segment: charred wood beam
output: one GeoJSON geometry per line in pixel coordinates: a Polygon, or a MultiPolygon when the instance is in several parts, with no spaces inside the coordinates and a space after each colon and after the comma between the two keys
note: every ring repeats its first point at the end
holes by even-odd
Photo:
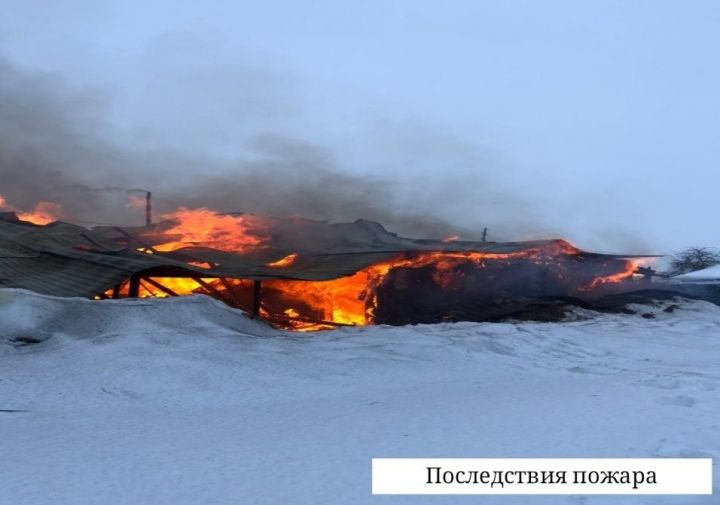
{"type": "Polygon", "coordinates": [[[191,277],[193,280],[206,290],[214,295],[218,297],[223,297],[223,293],[213,286],[202,279],[198,277],[191,277]]]}
{"type": "Polygon", "coordinates": [[[235,306],[245,308],[243,309],[247,310],[247,305],[243,304],[241,299],[234,287],[227,278],[221,276],[220,281],[222,283],[228,298],[230,299],[235,306]]]}
{"type": "Polygon", "coordinates": [[[151,278],[148,277],[144,279],[143,280],[170,296],[178,296],[178,294],[177,293],[151,278]]]}
{"type": "Polygon", "coordinates": [[[146,292],[148,296],[152,296],[153,292],[145,283],[146,279],[140,279],[140,287],[146,292]]]}
{"type": "Polygon", "coordinates": [[[227,278],[221,276],[220,281],[229,293],[234,295],[235,293],[234,286],[229,282],[227,278]]]}
{"type": "Polygon", "coordinates": [[[262,283],[258,280],[253,280],[253,304],[251,313],[253,317],[257,317],[260,315],[261,299],[261,295],[262,283]]]}
{"type": "MultiPolygon", "coordinates": [[[[197,277],[192,277],[195,282],[196,282],[210,293],[216,297],[230,302],[236,306],[247,310],[246,304],[243,304],[241,300],[235,291],[231,283],[225,278],[218,278],[227,291],[221,291],[216,288],[202,279],[197,277]]],[[[254,313],[255,307],[255,300],[258,299],[254,290],[253,306],[251,310],[253,317],[259,315],[259,301],[258,304],[257,313],[254,313]]],[[[261,281],[254,281],[258,283],[261,281]]]]}
{"type": "Polygon", "coordinates": [[[120,296],[121,284],[118,284],[114,286],[112,293],[112,299],[118,299],[120,296]]]}
{"type": "Polygon", "coordinates": [[[129,287],[129,291],[128,296],[132,298],[139,298],[140,280],[140,276],[137,274],[135,274],[130,277],[129,287]]]}

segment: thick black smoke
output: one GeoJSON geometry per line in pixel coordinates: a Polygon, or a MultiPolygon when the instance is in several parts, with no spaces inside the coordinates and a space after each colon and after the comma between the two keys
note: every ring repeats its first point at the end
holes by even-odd
{"type": "Polygon", "coordinates": [[[0,59],[0,193],[11,207],[27,211],[43,200],[62,205],[65,220],[87,223],[142,224],[144,217],[139,210],[127,205],[128,195],[153,190],[156,213],[161,214],[181,206],[192,207],[206,206],[221,211],[241,211],[278,216],[293,215],[336,221],[362,218],[379,221],[391,230],[418,236],[440,236],[458,229],[433,216],[433,212],[421,213],[422,201],[412,208],[403,208],[396,198],[404,189],[384,181],[351,175],[343,171],[327,150],[306,142],[267,134],[259,135],[254,143],[252,158],[230,162],[208,159],[201,156],[192,159],[176,153],[144,153],[109,142],[102,135],[103,104],[94,96],[75,92],[58,76],[24,69],[4,59],[0,59]]]}
{"type": "Polygon", "coordinates": [[[105,111],[96,94],[77,92],[56,75],[27,70],[0,57],[0,193],[11,208],[28,211],[39,202],[53,202],[62,205],[64,220],[87,224],[144,224],[143,210],[128,204],[129,196],[153,191],[155,218],[178,207],[206,207],[225,212],[237,211],[278,216],[294,215],[332,221],[351,221],[361,218],[378,221],[390,230],[408,236],[441,238],[455,232],[468,239],[479,238],[484,226],[491,226],[491,238],[504,239],[492,227],[502,221],[504,230],[509,229],[508,218],[521,213],[524,204],[507,193],[494,193],[495,185],[472,173],[463,180],[430,181],[406,180],[394,176],[393,182],[353,174],[343,169],[328,150],[318,145],[274,134],[260,133],[246,146],[246,158],[223,162],[201,154],[193,157],[175,152],[143,152],[111,142],[103,135],[105,111]],[[459,207],[462,194],[465,206],[473,211],[463,213],[462,225],[447,222],[442,211],[449,206],[459,207]]]}
{"type": "Polygon", "coordinates": [[[97,126],[97,104],[93,97],[74,93],[57,76],[23,70],[0,57],[0,193],[9,205],[20,210],[29,210],[41,201],[58,203],[63,206],[66,219],[81,218],[95,215],[108,216],[106,195],[111,188],[124,188],[133,177],[126,167],[132,167],[133,155],[109,144],[93,133],[97,126]]]}

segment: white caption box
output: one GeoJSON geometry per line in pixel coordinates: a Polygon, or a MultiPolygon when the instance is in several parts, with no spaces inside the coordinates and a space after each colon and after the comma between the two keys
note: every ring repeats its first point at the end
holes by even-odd
{"type": "Polygon", "coordinates": [[[372,493],[406,495],[447,494],[632,494],[675,495],[712,494],[712,460],[708,458],[643,458],[639,459],[591,458],[495,459],[478,459],[466,458],[452,459],[378,458],[372,460],[372,493]],[[542,472],[554,472],[559,481],[560,472],[565,472],[565,483],[543,483],[540,478],[542,472]],[[528,482],[531,472],[538,472],[538,482],[528,482]],[[503,481],[503,475],[508,480],[501,485],[497,481],[503,481]]]}

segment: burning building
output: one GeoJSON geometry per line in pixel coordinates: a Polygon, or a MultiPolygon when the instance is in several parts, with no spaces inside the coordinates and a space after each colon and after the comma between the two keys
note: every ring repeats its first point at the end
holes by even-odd
{"type": "Polygon", "coordinates": [[[60,221],[40,225],[20,218],[11,211],[0,215],[0,286],[26,289],[50,295],[113,299],[129,297],[157,297],[206,294],[286,329],[311,330],[347,325],[427,323],[450,320],[487,320],[529,300],[545,297],[573,297],[591,299],[615,291],[637,289],[634,257],[591,253],[579,249],[562,239],[508,243],[410,239],[388,232],[380,224],[364,220],[334,224],[300,218],[279,219],[239,213],[219,214],[206,209],[180,209],[160,222],[132,228],[106,227],[87,228],[60,221]]]}

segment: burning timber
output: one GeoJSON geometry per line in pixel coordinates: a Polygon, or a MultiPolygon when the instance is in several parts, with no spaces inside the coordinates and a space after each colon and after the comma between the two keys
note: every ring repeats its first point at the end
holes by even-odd
{"type": "Polygon", "coordinates": [[[335,224],[298,218],[279,219],[243,214],[217,214],[206,209],[181,209],[163,221],[136,228],[100,227],[88,229],[61,221],[40,226],[20,219],[12,213],[0,214],[0,286],[22,288],[57,296],[77,296],[94,298],[157,297],[206,294],[286,329],[313,330],[345,325],[400,324],[454,320],[490,320],[531,300],[552,297],[573,297],[589,301],[607,294],[640,289],[647,280],[636,274],[636,257],[585,252],[562,240],[497,243],[439,240],[413,240],[389,232],[377,223],[362,220],[335,224]]]}

